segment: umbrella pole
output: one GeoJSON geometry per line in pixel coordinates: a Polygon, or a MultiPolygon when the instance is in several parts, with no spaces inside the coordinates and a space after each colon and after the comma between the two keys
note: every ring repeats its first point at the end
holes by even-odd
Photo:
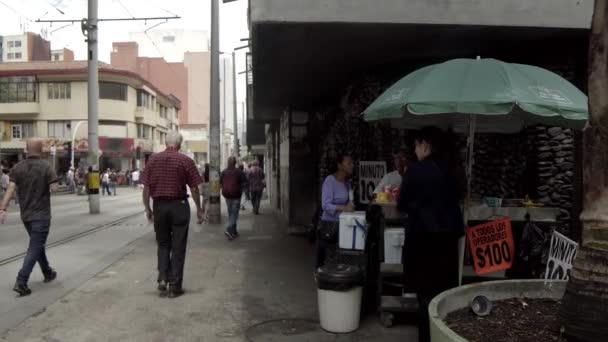
{"type": "MultiPolygon", "coordinates": [[[[474,148],[476,124],[476,115],[470,115],[468,129],[466,170],[467,184],[466,195],[465,195],[463,215],[465,226],[466,227],[469,219],[471,202],[471,187],[473,174],[474,156],[474,148]]],[[[462,283],[464,264],[464,260],[466,244],[466,235],[459,239],[458,249],[459,257],[459,276],[458,281],[460,287],[462,283]]]]}

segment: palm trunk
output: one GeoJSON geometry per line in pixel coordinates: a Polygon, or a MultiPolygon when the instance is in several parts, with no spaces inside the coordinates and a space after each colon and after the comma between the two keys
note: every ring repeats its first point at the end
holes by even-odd
{"type": "Polygon", "coordinates": [[[589,91],[590,126],[584,131],[583,146],[583,212],[580,217],[583,224],[582,241],[569,279],[560,314],[567,336],[576,341],[584,341],[603,342],[608,341],[608,7],[607,0],[596,0],[591,33],[589,57],[590,70],[588,83],[589,91]]]}

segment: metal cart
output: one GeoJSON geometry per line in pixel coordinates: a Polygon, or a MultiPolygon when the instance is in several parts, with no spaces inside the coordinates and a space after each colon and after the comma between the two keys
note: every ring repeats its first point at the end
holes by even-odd
{"type": "Polygon", "coordinates": [[[404,287],[403,276],[404,271],[402,263],[385,263],[384,256],[384,239],[385,229],[390,226],[399,227],[403,227],[406,220],[398,212],[395,204],[373,204],[368,213],[368,221],[370,225],[370,232],[376,232],[372,235],[367,237],[377,246],[370,257],[370,263],[374,264],[373,268],[377,271],[367,276],[374,276],[376,280],[376,297],[377,309],[380,314],[381,323],[387,328],[393,325],[396,314],[411,313],[417,312],[418,304],[416,294],[409,291],[404,287]]]}

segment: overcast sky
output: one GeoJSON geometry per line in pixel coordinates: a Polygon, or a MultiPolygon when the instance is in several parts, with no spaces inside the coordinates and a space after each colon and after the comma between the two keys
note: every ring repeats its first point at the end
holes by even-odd
{"type": "MultiPolygon", "coordinates": [[[[82,60],[86,59],[86,43],[78,22],[73,25],[60,23],[48,24],[40,24],[33,22],[38,19],[80,19],[87,16],[87,0],[0,0],[0,35],[18,34],[27,31],[38,33],[43,29],[47,30],[52,49],[68,48],[74,51],[77,59],[82,60]]],[[[185,29],[210,31],[210,0],[99,0],[99,18],[151,17],[179,15],[182,19],[172,20],[157,27],[159,29],[185,29]]],[[[247,16],[247,0],[241,0],[225,4],[220,1],[220,45],[223,52],[245,44],[239,39],[248,37],[247,16]]],[[[129,40],[129,32],[140,32],[160,22],[154,21],[145,23],[141,22],[101,22],[99,28],[99,57],[101,61],[110,63],[110,53],[112,49],[112,42],[129,40]]],[[[237,58],[237,72],[245,70],[244,51],[237,58]]],[[[239,102],[244,100],[244,86],[239,86],[239,102]]],[[[244,75],[240,75],[238,85],[244,85],[244,75]]]]}

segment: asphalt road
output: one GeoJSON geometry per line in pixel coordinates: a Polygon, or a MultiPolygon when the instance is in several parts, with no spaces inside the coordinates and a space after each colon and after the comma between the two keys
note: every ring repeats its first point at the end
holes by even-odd
{"type": "MultiPolygon", "coordinates": [[[[52,215],[51,228],[48,240],[49,244],[66,239],[72,236],[92,229],[99,226],[142,212],[144,208],[141,204],[141,191],[123,188],[118,190],[118,196],[101,196],[101,215],[90,215],[86,196],[68,195],[61,195],[52,197],[52,215]]],[[[28,238],[19,214],[19,208],[11,202],[7,223],[0,226],[0,261],[4,260],[27,251],[28,238]]]]}

